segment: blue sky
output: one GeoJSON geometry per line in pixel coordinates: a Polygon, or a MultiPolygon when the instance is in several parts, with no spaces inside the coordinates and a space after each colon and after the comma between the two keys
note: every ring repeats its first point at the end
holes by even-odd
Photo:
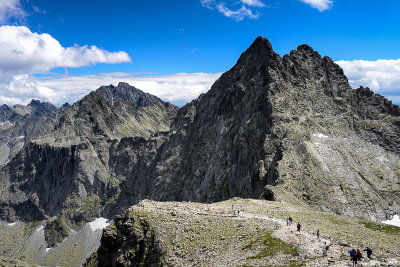
{"type": "Polygon", "coordinates": [[[147,1],[125,0],[59,0],[55,1],[41,0],[0,0],[0,46],[7,47],[10,51],[0,64],[0,88],[3,92],[0,103],[27,102],[32,97],[58,104],[75,101],[103,83],[115,83],[119,80],[127,81],[139,88],[181,105],[208,89],[214,80],[223,72],[233,66],[240,55],[259,34],[270,40],[276,52],[282,55],[306,42],[322,54],[330,56],[342,66],[354,87],[362,84],[400,103],[400,17],[397,13],[400,9],[400,1],[394,0],[381,1],[363,0],[215,0],[147,1]],[[28,51],[30,60],[14,59],[12,51],[29,50],[23,43],[31,41],[39,46],[33,51],[28,51]],[[49,41],[52,46],[40,46],[49,41]]]}

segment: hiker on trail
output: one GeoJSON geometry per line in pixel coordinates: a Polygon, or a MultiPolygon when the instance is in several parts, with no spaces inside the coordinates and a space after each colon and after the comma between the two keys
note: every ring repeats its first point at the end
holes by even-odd
{"type": "Polygon", "coordinates": [[[290,224],[290,221],[288,217],[287,219],[287,226],[291,225],[290,224]]]}
{"type": "Polygon", "coordinates": [[[301,224],[299,223],[298,222],[297,227],[298,232],[300,232],[301,228],[301,224]]]}
{"type": "Polygon", "coordinates": [[[241,215],[240,214],[240,210],[237,211],[237,216],[241,215]]]}
{"type": "Polygon", "coordinates": [[[293,219],[290,215],[288,218],[289,222],[289,224],[290,226],[293,221],[293,219]]]}
{"type": "Polygon", "coordinates": [[[351,259],[353,263],[353,265],[357,264],[356,250],[354,249],[353,249],[349,251],[351,259]]]}
{"type": "Polygon", "coordinates": [[[370,260],[372,252],[372,251],[368,246],[367,248],[362,251],[366,251],[367,255],[367,256],[370,260]]]}
{"type": "Polygon", "coordinates": [[[318,240],[320,237],[320,231],[318,229],[316,233],[317,235],[318,240]]]}
{"type": "Polygon", "coordinates": [[[324,242],[323,251],[323,256],[326,257],[327,256],[327,252],[329,249],[329,245],[326,244],[326,242],[324,242]]]}
{"type": "Polygon", "coordinates": [[[360,261],[362,257],[362,254],[360,250],[358,249],[357,248],[356,258],[357,256],[357,261],[360,261]]]}

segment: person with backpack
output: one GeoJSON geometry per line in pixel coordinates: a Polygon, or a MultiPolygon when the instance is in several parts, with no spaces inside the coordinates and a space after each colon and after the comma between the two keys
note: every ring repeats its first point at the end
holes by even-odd
{"type": "Polygon", "coordinates": [[[301,224],[299,223],[298,222],[297,227],[298,232],[300,232],[301,228],[301,224]]]}
{"type": "Polygon", "coordinates": [[[357,264],[357,260],[356,253],[357,253],[355,249],[353,247],[353,249],[349,251],[351,259],[353,263],[353,267],[354,266],[357,264]]]}
{"type": "Polygon", "coordinates": [[[319,228],[316,233],[317,237],[318,240],[320,237],[320,233],[319,228]]]}
{"type": "Polygon", "coordinates": [[[327,256],[327,252],[329,249],[329,245],[325,244],[327,243],[325,241],[323,248],[323,256],[326,257],[327,256]]]}
{"type": "Polygon", "coordinates": [[[358,249],[357,250],[356,254],[357,260],[357,261],[361,261],[362,255],[361,251],[358,249]]]}
{"type": "Polygon", "coordinates": [[[288,218],[288,224],[290,227],[291,223],[292,225],[293,219],[290,215],[288,218]]]}

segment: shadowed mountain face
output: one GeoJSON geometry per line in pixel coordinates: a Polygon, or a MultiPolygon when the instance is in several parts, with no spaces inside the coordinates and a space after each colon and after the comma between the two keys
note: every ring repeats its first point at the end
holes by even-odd
{"type": "Polygon", "coordinates": [[[112,216],[142,199],[212,202],[238,196],[307,204],[318,209],[358,217],[380,220],[400,211],[400,109],[382,96],[375,94],[367,88],[352,89],[341,68],[328,57],[322,57],[309,46],[303,44],[289,54],[282,57],[275,53],[267,39],[259,37],[240,57],[235,66],[219,78],[208,92],[180,109],[126,84],[102,87],[86,96],[67,110],[57,122],[53,130],[28,146],[1,170],[1,217],[10,220],[21,218],[30,219],[56,215],[61,212],[73,220],[89,220],[99,215],[112,216]]]}

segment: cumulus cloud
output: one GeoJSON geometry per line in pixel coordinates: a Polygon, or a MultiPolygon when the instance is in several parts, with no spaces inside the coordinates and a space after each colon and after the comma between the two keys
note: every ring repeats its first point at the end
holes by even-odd
{"type": "Polygon", "coordinates": [[[396,103],[400,103],[400,59],[395,60],[391,59],[392,60],[385,60],[367,61],[363,60],[343,61],[343,60],[335,62],[342,67],[349,80],[352,87],[356,88],[362,85],[370,88],[377,93],[384,95],[396,103]]]}
{"type": "Polygon", "coordinates": [[[314,8],[318,9],[321,12],[326,11],[324,10],[330,9],[333,5],[333,0],[299,0],[302,2],[309,5],[314,8]]]}
{"type": "Polygon", "coordinates": [[[64,47],[54,38],[50,35],[45,33],[41,34],[31,32],[27,27],[21,26],[0,26],[0,102],[10,104],[21,103],[25,103],[32,98],[38,98],[48,100],[56,100],[59,98],[57,89],[39,85],[37,79],[31,74],[40,73],[44,73],[56,67],[77,67],[93,65],[99,63],[112,63],[131,62],[130,57],[124,52],[110,52],[95,46],[81,46],[75,45],[71,47],[64,47]]]}
{"type": "Polygon", "coordinates": [[[0,26],[0,72],[6,73],[11,72],[31,73],[47,71],[53,68],[60,67],[77,67],[93,65],[97,63],[112,63],[131,62],[130,57],[124,52],[110,52],[94,46],[80,46],[76,45],[72,47],[64,47],[54,38],[50,35],[45,33],[40,34],[31,32],[26,26],[0,26]]]}
{"type": "Polygon", "coordinates": [[[221,73],[181,73],[170,75],[148,76],[139,76],[129,73],[106,73],[97,75],[83,76],[61,76],[35,77],[28,75],[23,75],[16,77],[10,84],[4,94],[0,95],[0,102],[10,104],[22,103],[23,104],[29,103],[32,98],[38,99],[60,105],[67,102],[72,104],[80,99],[85,95],[103,85],[107,85],[112,84],[116,85],[120,82],[126,82],[142,90],[174,103],[183,103],[191,100],[208,91],[213,83],[220,77],[221,73]]]}
{"type": "Polygon", "coordinates": [[[201,4],[211,10],[216,10],[225,16],[232,18],[237,21],[243,21],[246,17],[250,19],[256,19],[260,16],[256,9],[259,8],[265,7],[265,5],[262,1],[258,0],[242,0],[238,1],[234,0],[227,1],[215,0],[201,0],[201,4]]]}
{"type": "Polygon", "coordinates": [[[1,24],[5,23],[9,18],[23,19],[26,15],[26,14],[21,7],[20,0],[1,0],[0,3],[0,24],[1,24]]]}

